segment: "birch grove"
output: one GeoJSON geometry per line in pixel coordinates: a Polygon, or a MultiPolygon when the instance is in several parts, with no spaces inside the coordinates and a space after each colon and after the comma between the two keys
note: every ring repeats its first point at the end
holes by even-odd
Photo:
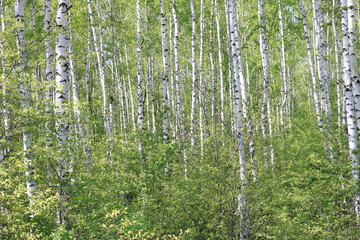
{"type": "Polygon", "coordinates": [[[359,2],[352,0],[300,0],[282,1],[246,0],[122,0],[52,1],[0,0],[0,239],[345,239],[355,239],[359,236],[360,192],[358,145],[360,135],[360,86],[358,64],[359,2]]]}

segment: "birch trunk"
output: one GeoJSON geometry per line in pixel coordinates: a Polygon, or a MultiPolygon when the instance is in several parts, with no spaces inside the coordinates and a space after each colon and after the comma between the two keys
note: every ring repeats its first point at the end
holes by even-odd
{"type": "Polygon", "coordinates": [[[321,107],[319,98],[319,94],[317,81],[316,74],[316,69],[315,64],[313,58],[313,49],[311,41],[310,33],[309,28],[306,11],[304,5],[303,0],[300,0],[300,6],[302,14],[304,31],[307,49],[308,63],[309,63],[310,71],[312,82],[312,86],[313,98],[315,103],[315,107],[317,118],[319,128],[322,129],[323,127],[323,122],[321,114],[321,107]]]}
{"type": "Polygon", "coordinates": [[[218,0],[215,0],[215,9],[216,15],[215,13],[216,23],[217,33],[217,37],[218,49],[217,47],[218,55],[218,63],[219,71],[220,91],[220,109],[221,127],[223,133],[225,128],[225,123],[224,104],[224,96],[225,90],[224,86],[223,67],[222,45],[221,38],[220,16],[219,11],[218,0]]]}
{"type": "MultiPolygon", "coordinates": [[[[49,86],[47,92],[46,112],[51,115],[52,107],[51,107],[53,100],[53,86],[52,88],[54,78],[53,69],[53,50],[51,44],[51,36],[50,36],[52,16],[51,18],[52,2],[52,0],[45,0],[44,5],[45,18],[45,22],[44,29],[47,34],[47,35],[45,39],[46,61],[46,80],[49,86]]],[[[49,130],[50,125],[48,122],[47,126],[48,136],[48,141],[52,142],[51,141],[51,138],[49,134],[51,130],[50,128],[49,130]]]]}
{"type": "Polygon", "coordinates": [[[191,123],[190,128],[191,142],[191,146],[194,147],[196,142],[195,129],[197,124],[196,123],[196,112],[197,98],[198,90],[197,92],[198,84],[197,68],[196,47],[197,22],[195,4],[194,0],[190,0],[191,11],[192,17],[192,36],[191,40],[192,62],[192,88],[191,109],[191,123]]]}
{"type": "MultiPolygon", "coordinates": [[[[53,53],[53,49],[51,45],[51,31],[52,25],[51,27],[52,18],[51,14],[52,8],[52,0],[44,0],[44,11],[45,15],[44,24],[44,29],[47,35],[45,38],[46,63],[46,69],[45,76],[48,87],[46,93],[46,103],[45,110],[48,115],[51,116],[53,115],[54,89],[53,85],[54,85],[53,53]]],[[[47,146],[49,149],[52,144],[53,139],[54,135],[53,132],[54,126],[53,121],[49,120],[46,124],[47,146]]],[[[53,170],[51,164],[48,164],[48,177],[51,177],[53,170]]]]}
{"type": "Polygon", "coordinates": [[[204,157],[204,118],[205,108],[204,110],[205,104],[205,90],[204,73],[205,69],[204,68],[204,36],[205,28],[204,7],[204,0],[201,0],[200,3],[200,60],[199,58],[200,63],[199,80],[200,84],[199,99],[199,120],[200,142],[200,153],[201,157],[204,157]]]}
{"type": "MultiPolygon", "coordinates": [[[[354,0],[347,0],[348,22],[349,45],[350,64],[351,68],[351,78],[353,86],[354,104],[356,117],[357,129],[360,130],[360,82],[358,70],[358,65],[356,49],[357,36],[356,35],[356,30],[355,11],[354,0]]],[[[360,139],[360,131],[357,132],[358,136],[358,139],[360,139]]],[[[360,209],[359,207],[359,212],[358,212],[360,215],[360,209]]]]}
{"type": "MultiPolygon", "coordinates": [[[[25,75],[24,73],[27,67],[27,58],[24,23],[25,23],[25,17],[24,15],[26,0],[15,0],[15,16],[16,20],[21,26],[17,32],[17,42],[19,55],[20,59],[18,68],[20,72],[20,91],[22,95],[22,103],[21,101],[22,108],[26,109],[30,108],[31,93],[30,92],[31,84],[29,79],[25,79],[25,75]]],[[[29,200],[30,210],[30,217],[32,220],[35,216],[34,209],[34,196],[37,185],[34,179],[33,180],[34,174],[33,157],[32,148],[31,135],[26,125],[28,125],[30,121],[26,120],[22,123],[25,125],[22,130],[24,159],[26,180],[27,191],[27,195],[29,200]]]]}
{"type": "Polygon", "coordinates": [[[215,51],[214,34],[214,24],[215,4],[215,0],[212,0],[211,6],[210,25],[209,29],[210,41],[209,61],[210,65],[210,72],[211,92],[211,117],[213,121],[214,125],[214,132],[216,136],[216,126],[217,120],[216,115],[217,111],[216,106],[216,93],[217,85],[216,87],[217,82],[215,76],[215,64],[214,55],[215,51]]]}
{"type": "MultiPolygon", "coordinates": [[[[4,133],[3,137],[8,141],[9,141],[9,131],[10,127],[9,122],[9,112],[7,106],[8,101],[7,96],[6,71],[5,50],[4,42],[2,37],[1,37],[0,41],[1,67],[2,81],[3,83],[1,88],[2,88],[3,99],[2,100],[2,108],[1,110],[3,115],[3,119],[2,123],[4,124],[4,133]]],[[[5,31],[4,10],[4,4],[3,0],[0,0],[0,32],[1,36],[3,35],[5,31]]],[[[8,146],[4,143],[0,148],[0,166],[3,162],[5,157],[6,157],[8,150],[8,146]]]]}
{"type": "Polygon", "coordinates": [[[105,80],[104,61],[102,48],[101,44],[98,39],[98,34],[96,30],[94,20],[92,8],[92,0],[87,0],[89,19],[90,21],[93,38],[98,67],[99,73],[100,82],[102,93],[102,101],[103,105],[102,108],[102,112],[104,124],[104,128],[107,135],[111,134],[110,133],[108,123],[108,111],[107,92],[105,80]]]}
{"type": "Polygon", "coordinates": [[[264,0],[258,0],[258,12],[260,28],[259,27],[260,35],[260,45],[261,51],[262,63],[264,78],[264,92],[263,96],[264,102],[262,108],[261,116],[262,122],[262,133],[264,141],[264,152],[265,162],[269,162],[268,137],[270,114],[268,114],[270,111],[270,79],[269,56],[269,50],[267,34],[265,29],[266,23],[266,14],[264,8],[265,4],[264,0]]]}
{"type": "MultiPolygon", "coordinates": [[[[341,48],[338,29],[337,27],[338,21],[337,17],[335,13],[335,10],[338,4],[339,4],[337,0],[332,0],[334,10],[332,16],[332,24],[334,36],[334,41],[335,67],[335,77],[336,83],[337,103],[338,124],[338,126],[344,126],[342,114],[343,110],[343,103],[342,86],[340,74],[339,52],[339,48],[341,48]]],[[[341,131],[341,128],[339,127],[339,131],[341,131]]]]}
{"type": "MultiPolygon", "coordinates": [[[[79,92],[76,74],[75,71],[75,65],[73,49],[72,44],[72,32],[70,28],[69,29],[69,48],[68,52],[69,60],[69,83],[71,87],[71,94],[72,106],[73,114],[75,119],[74,128],[73,128],[75,136],[71,136],[70,138],[75,139],[73,143],[76,149],[80,148],[79,147],[79,143],[80,139],[84,139],[84,135],[80,136],[83,132],[80,128],[81,120],[81,111],[79,107],[80,103],[79,98],[79,92]]],[[[73,175],[74,170],[76,161],[75,156],[71,156],[70,159],[69,173],[71,177],[71,182],[74,182],[73,175]]],[[[71,16],[69,12],[68,15],[69,26],[71,26],[71,16]]]]}
{"type": "MultiPolygon", "coordinates": [[[[131,80],[129,64],[128,53],[127,45],[125,42],[124,46],[125,50],[125,60],[127,72],[128,88],[128,92],[127,97],[130,102],[131,108],[131,117],[133,130],[136,130],[135,110],[135,107],[133,93],[131,80]]],[[[126,43],[126,38],[125,41],[126,43]]]]}
{"type": "MultiPolygon", "coordinates": [[[[355,114],[354,107],[354,102],[353,83],[351,78],[352,74],[351,68],[350,43],[348,15],[347,4],[347,0],[341,0],[342,14],[341,18],[342,28],[342,69],[344,85],[345,97],[345,105],[347,128],[350,157],[352,164],[353,169],[352,174],[356,184],[356,187],[358,187],[359,181],[359,173],[358,167],[359,163],[357,151],[358,150],[357,141],[357,134],[355,114]]],[[[355,192],[354,207],[357,219],[359,222],[360,214],[360,196],[358,191],[355,192]]]]}
{"type": "Polygon", "coordinates": [[[169,104],[168,87],[168,74],[169,68],[168,43],[167,36],[166,19],[164,3],[164,0],[160,0],[161,10],[162,42],[163,65],[163,71],[162,75],[163,89],[163,130],[164,144],[167,144],[169,140],[169,122],[168,118],[170,106],[169,104]]]}
{"type": "Polygon", "coordinates": [[[322,110],[324,113],[326,118],[325,120],[326,122],[330,121],[331,117],[331,107],[330,100],[329,83],[329,79],[328,62],[326,58],[327,45],[326,44],[324,30],[324,18],[321,6],[323,1],[319,0],[313,0],[314,16],[315,33],[316,45],[316,56],[318,69],[318,73],[320,81],[321,99],[322,110]]]}
{"type": "Polygon", "coordinates": [[[58,136],[59,151],[61,155],[59,162],[60,169],[59,174],[60,178],[59,197],[58,224],[61,225],[66,225],[68,224],[66,203],[69,196],[66,186],[69,176],[69,167],[67,153],[66,154],[70,128],[70,124],[68,118],[68,109],[67,105],[69,101],[69,49],[70,43],[69,20],[69,9],[71,8],[69,0],[59,0],[58,5],[56,21],[56,25],[59,32],[56,47],[56,75],[55,82],[56,80],[55,103],[56,113],[58,117],[58,120],[56,124],[56,128],[58,136]]]}
{"type": "Polygon", "coordinates": [[[235,87],[235,99],[236,117],[238,141],[239,154],[240,174],[240,179],[241,191],[238,196],[238,210],[237,212],[240,216],[240,239],[250,239],[250,226],[249,213],[247,203],[247,196],[246,191],[247,187],[246,170],[245,165],[246,163],[244,147],[244,140],[243,129],[242,116],[241,99],[242,101],[241,92],[239,65],[236,45],[236,31],[237,27],[236,16],[236,10],[234,0],[229,0],[228,4],[229,14],[229,27],[231,39],[231,51],[233,71],[233,79],[235,87]]]}
{"type": "Polygon", "coordinates": [[[185,181],[186,179],[187,181],[187,171],[188,173],[187,164],[187,152],[185,140],[186,140],[186,132],[183,120],[183,114],[182,89],[181,75],[180,60],[179,37],[179,26],[176,7],[176,0],[172,0],[172,11],[174,23],[174,40],[173,38],[175,69],[175,73],[176,95],[176,106],[177,118],[179,126],[180,132],[180,137],[181,141],[185,144],[185,146],[183,150],[184,170],[185,181]]]}
{"type": "Polygon", "coordinates": [[[84,151],[86,162],[86,170],[89,172],[92,164],[92,156],[90,134],[89,121],[90,123],[89,115],[90,117],[90,107],[89,107],[91,99],[90,92],[90,87],[91,89],[90,82],[90,57],[92,53],[91,44],[91,30],[90,21],[88,18],[88,23],[87,40],[88,44],[87,45],[87,49],[85,73],[85,86],[86,102],[87,108],[86,106],[87,111],[85,120],[87,124],[85,124],[85,137],[86,141],[84,151]]]}
{"type": "MultiPolygon", "coordinates": [[[[141,9],[140,0],[137,0],[137,45],[138,61],[137,65],[138,91],[138,128],[140,132],[141,136],[143,134],[144,130],[144,106],[143,87],[143,76],[142,55],[142,45],[141,24],[141,14],[142,16],[141,9]]],[[[139,141],[138,149],[140,153],[142,161],[143,160],[145,160],[143,145],[141,138],[139,141]]]]}
{"type": "Polygon", "coordinates": [[[286,124],[288,120],[288,114],[289,114],[287,110],[287,102],[290,101],[288,94],[289,94],[288,89],[288,79],[286,69],[286,56],[285,51],[284,30],[284,24],[283,20],[282,13],[281,1],[279,0],[278,3],[279,8],[278,12],[279,16],[279,27],[280,31],[281,47],[280,69],[280,78],[282,82],[281,91],[281,97],[280,116],[280,120],[281,128],[284,130],[286,124]]]}

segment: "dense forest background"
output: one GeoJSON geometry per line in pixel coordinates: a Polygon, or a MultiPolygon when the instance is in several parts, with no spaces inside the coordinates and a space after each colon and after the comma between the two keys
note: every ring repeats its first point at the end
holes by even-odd
{"type": "Polygon", "coordinates": [[[0,231],[0,239],[360,239],[360,196],[358,142],[360,135],[360,83],[357,63],[360,2],[352,0],[136,0],[72,0],[0,0],[0,231]]]}

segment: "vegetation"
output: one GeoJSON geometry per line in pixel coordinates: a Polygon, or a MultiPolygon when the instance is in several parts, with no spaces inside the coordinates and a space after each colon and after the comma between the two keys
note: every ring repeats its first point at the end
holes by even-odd
{"type": "Polygon", "coordinates": [[[360,186],[357,142],[360,138],[360,86],[357,63],[360,2],[351,0],[284,0],[280,1],[248,0],[93,0],[81,1],[57,0],[0,0],[0,239],[267,239],[358,239],[360,234],[360,186]]]}

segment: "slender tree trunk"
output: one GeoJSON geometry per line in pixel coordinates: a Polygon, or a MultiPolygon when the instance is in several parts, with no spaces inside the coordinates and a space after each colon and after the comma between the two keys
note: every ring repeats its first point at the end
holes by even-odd
{"type": "Polygon", "coordinates": [[[310,33],[309,28],[306,11],[304,5],[303,0],[300,0],[300,6],[302,14],[304,31],[307,49],[308,61],[310,69],[310,72],[312,80],[312,87],[313,97],[315,104],[315,108],[317,117],[318,125],[321,130],[323,127],[323,122],[321,114],[321,107],[319,98],[319,94],[316,75],[316,69],[315,64],[313,58],[313,49],[311,41],[310,33]]]}
{"type": "Polygon", "coordinates": [[[215,0],[216,23],[217,31],[217,35],[218,49],[217,47],[218,53],[218,62],[219,70],[220,90],[220,108],[221,128],[223,133],[225,129],[225,120],[224,107],[225,95],[224,97],[225,90],[224,86],[223,67],[223,62],[222,49],[221,34],[220,19],[219,8],[217,0],[215,0]]]}
{"type": "Polygon", "coordinates": [[[126,42],[126,38],[125,40],[125,45],[124,43],[125,53],[125,60],[127,73],[128,87],[128,93],[127,95],[130,102],[131,110],[131,118],[133,130],[136,130],[135,110],[135,107],[133,94],[130,71],[128,55],[128,51],[126,42]]]}
{"type": "Polygon", "coordinates": [[[156,122],[156,100],[155,95],[154,76],[154,56],[152,55],[150,59],[151,59],[149,66],[149,76],[150,92],[152,96],[151,103],[151,116],[152,122],[151,124],[153,133],[156,133],[157,129],[156,122]]]}
{"type": "MultiPolygon", "coordinates": [[[[358,70],[358,63],[356,49],[356,45],[357,39],[356,32],[355,11],[354,0],[347,0],[348,22],[349,45],[349,50],[351,70],[351,78],[353,86],[354,104],[356,117],[357,129],[360,130],[360,82],[358,70]]],[[[357,132],[358,136],[358,141],[360,138],[360,131],[357,132]]],[[[358,210],[358,214],[360,214],[360,207],[358,210]]],[[[359,208],[360,206],[360,201],[359,203],[359,208]]]]}
{"type": "Polygon", "coordinates": [[[59,162],[60,168],[59,175],[60,179],[59,196],[58,225],[68,225],[67,212],[67,203],[69,195],[66,185],[69,178],[69,168],[67,152],[68,138],[69,140],[70,124],[68,118],[69,111],[67,105],[69,101],[69,52],[70,42],[69,19],[69,10],[71,7],[69,0],[59,0],[58,5],[56,21],[56,25],[59,32],[56,47],[56,76],[55,80],[56,82],[55,101],[56,113],[58,117],[58,121],[56,123],[56,129],[58,137],[59,151],[60,155],[59,162]]]}
{"type": "Polygon", "coordinates": [[[289,114],[287,110],[287,105],[290,100],[288,88],[289,88],[288,83],[288,79],[286,69],[287,69],[286,62],[285,46],[284,33],[284,25],[282,13],[281,1],[279,0],[278,0],[278,4],[279,8],[278,12],[279,16],[279,27],[280,31],[281,47],[280,69],[280,77],[282,82],[281,91],[281,97],[280,116],[280,120],[281,128],[284,130],[286,126],[289,119],[289,114]]]}
{"type": "MultiPolygon", "coordinates": [[[[332,0],[333,5],[332,24],[334,35],[335,66],[335,77],[336,83],[337,103],[338,124],[338,126],[344,126],[343,125],[344,123],[342,115],[343,110],[343,99],[342,88],[343,84],[341,82],[340,70],[339,53],[339,48],[341,48],[341,44],[340,42],[338,29],[337,24],[338,26],[338,20],[335,11],[336,8],[339,4],[338,0],[332,0]]],[[[339,127],[339,131],[341,131],[341,128],[339,127]]]]}
{"type": "MultiPolygon", "coordinates": [[[[46,94],[46,103],[45,112],[49,115],[50,119],[53,114],[54,90],[53,86],[54,82],[53,54],[53,49],[51,45],[51,36],[50,34],[52,26],[51,25],[52,19],[51,15],[52,7],[52,0],[45,0],[44,3],[45,20],[44,21],[44,29],[47,34],[45,40],[46,62],[46,71],[45,75],[48,86],[46,94]]],[[[53,131],[54,127],[53,121],[49,120],[46,123],[47,147],[50,148],[52,144],[54,136],[53,131]]],[[[49,162],[48,171],[48,177],[51,177],[53,170],[51,165],[49,162]]]]}
{"type": "MultiPolygon", "coordinates": [[[[142,16],[140,0],[137,0],[137,45],[138,61],[137,65],[138,93],[138,127],[140,135],[140,138],[143,135],[144,129],[144,106],[143,85],[143,80],[142,49],[141,23],[142,16]]],[[[140,139],[139,138],[139,142],[138,149],[140,153],[141,157],[141,158],[144,162],[145,158],[143,146],[142,140],[140,139]]]]}
{"type": "MultiPolygon", "coordinates": [[[[324,32],[324,17],[322,11],[322,0],[313,0],[314,16],[316,47],[317,52],[316,56],[318,69],[318,73],[320,81],[321,98],[322,110],[326,117],[325,121],[328,122],[331,120],[331,107],[330,100],[329,83],[329,79],[328,62],[326,58],[327,45],[326,44],[324,32]]],[[[328,123],[325,124],[328,125],[328,123]]]]}
{"type": "MultiPolygon", "coordinates": [[[[18,50],[20,59],[18,68],[20,72],[20,91],[22,95],[22,108],[26,109],[30,108],[31,93],[30,92],[31,85],[30,80],[25,78],[25,74],[28,62],[26,49],[25,30],[25,8],[26,0],[15,0],[15,17],[17,21],[21,26],[17,32],[17,38],[18,50]]],[[[34,179],[33,180],[34,175],[33,156],[32,148],[31,135],[28,128],[29,122],[28,120],[24,120],[24,125],[22,130],[24,159],[27,191],[27,195],[29,200],[30,208],[30,217],[32,220],[35,216],[34,207],[34,196],[37,185],[34,179]]]]}
{"type": "Polygon", "coordinates": [[[109,118],[108,117],[108,111],[107,92],[105,80],[104,58],[103,55],[102,46],[101,41],[99,44],[98,35],[95,26],[92,8],[92,0],[88,0],[87,3],[88,7],[89,19],[90,21],[93,38],[95,49],[99,73],[100,83],[102,91],[102,104],[103,102],[102,111],[104,124],[104,128],[107,135],[109,135],[110,134],[108,122],[109,118]]]}
{"type": "Polygon", "coordinates": [[[167,38],[166,19],[164,3],[164,0],[160,0],[161,8],[161,14],[162,36],[162,43],[163,65],[163,72],[162,76],[163,88],[163,112],[164,110],[163,117],[163,131],[164,143],[167,144],[169,140],[169,122],[168,118],[170,105],[169,106],[168,85],[168,73],[169,70],[168,42],[167,38]]]}
{"type": "Polygon", "coordinates": [[[258,10],[260,29],[259,27],[260,35],[260,44],[262,60],[262,64],[264,77],[264,92],[263,97],[264,101],[263,103],[261,115],[262,123],[262,133],[264,141],[264,152],[265,162],[269,162],[269,152],[268,147],[269,139],[268,134],[270,126],[270,115],[269,113],[271,109],[270,106],[270,77],[269,54],[269,50],[267,34],[265,29],[266,23],[266,16],[264,8],[265,4],[264,0],[258,0],[258,10]]]}
{"type": "Polygon", "coordinates": [[[191,146],[194,147],[196,143],[196,138],[195,129],[197,124],[196,123],[196,111],[197,99],[198,89],[197,91],[198,85],[197,65],[196,50],[196,37],[197,22],[195,4],[194,0],[190,0],[191,11],[192,17],[192,36],[191,40],[192,62],[192,87],[191,108],[191,123],[190,128],[191,142],[191,146]]]}
{"type": "Polygon", "coordinates": [[[334,152],[333,154],[331,139],[333,138],[332,127],[331,128],[332,115],[330,97],[330,92],[329,88],[330,84],[329,69],[329,64],[327,58],[327,45],[325,37],[324,28],[324,19],[321,0],[313,0],[314,17],[315,33],[316,57],[318,70],[318,77],[320,81],[321,103],[321,113],[323,117],[324,129],[323,133],[325,139],[324,141],[325,149],[328,159],[334,159],[334,152]]]}
{"type": "Polygon", "coordinates": [[[204,138],[205,130],[204,132],[205,104],[205,93],[206,89],[204,79],[204,71],[205,73],[204,64],[204,40],[205,28],[204,7],[204,0],[201,0],[200,3],[200,60],[199,58],[200,63],[199,80],[200,84],[199,89],[200,89],[199,94],[199,120],[200,142],[200,153],[201,157],[204,157],[204,138]]]}
{"type": "MultiPolygon", "coordinates": [[[[8,152],[8,141],[10,141],[9,134],[10,125],[9,124],[9,111],[7,107],[8,102],[7,95],[7,90],[6,69],[5,48],[3,39],[0,39],[0,55],[1,59],[0,63],[1,65],[2,83],[3,83],[1,87],[3,96],[2,103],[2,109],[1,109],[3,116],[2,124],[4,124],[4,133],[3,137],[5,138],[7,143],[2,145],[0,148],[0,165],[2,164],[8,152]]],[[[3,0],[0,0],[0,34],[2,35],[5,31],[4,11],[5,9],[3,0]]]]}
{"type": "Polygon", "coordinates": [[[85,122],[86,120],[85,129],[85,139],[86,139],[84,151],[86,162],[86,168],[89,172],[92,164],[92,156],[91,145],[90,130],[89,126],[90,118],[89,120],[90,113],[90,109],[89,105],[91,104],[90,87],[90,61],[91,61],[90,57],[92,53],[91,44],[91,31],[90,20],[88,19],[89,21],[87,35],[87,43],[88,41],[87,48],[86,62],[85,71],[85,83],[86,105],[86,117],[85,122]]]}
{"type": "Polygon", "coordinates": [[[231,48],[233,71],[233,75],[235,87],[235,103],[237,119],[237,126],[238,144],[239,152],[240,174],[240,179],[241,191],[238,196],[238,212],[236,213],[240,215],[240,239],[250,239],[250,227],[249,212],[247,204],[247,195],[246,191],[247,187],[246,170],[246,163],[244,147],[243,122],[242,124],[241,91],[240,78],[238,56],[237,57],[236,39],[237,41],[236,34],[237,25],[236,18],[236,10],[234,0],[229,0],[228,6],[229,10],[229,24],[231,40],[231,48]]]}
{"type": "MultiPolygon", "coordinates": [[[[360,81],[358,71],[358,66],[356,50],[356,42],[357,38],[356,34],[355,11],[354,0],[347,0],[348,21],[349,47],[350,62],[351,72],[351,78],[353,86],[353,94],[354,98],[356,119],[358,133],[357,131],[357,135],[360,140],[360,81]]],[[[359,163],[358,159],[352,162],[353,169],[352,173],[357,191],[355,192],[354,205],[355,210],[358,224],[360,224],[360,192],[359,187],[360,189],[359,168],[359,163]]]]}
{"type": "MultiPolygon", "coordinates": [[[[342,38],[342,68],[345,96],[346,117],[348,138],[350,157],[352,164],[353,169],[352,174],[356,184],[356,188],[360,187],[359,186],[359,172],[358,167],[359,163],[357,151],[358,150],[357,141],[357,134],[355,114],[354,107],[354,94],[353,90],[354,86],[351,78],[352,74],[351,67],[350,45],[351,38],[349,35],[349,24],[348,19],[349,19],[347,7],[347,0],[341,0],[342,14],[341,20],[343,37],[342,38]]],[[[356,191],[354,201],[354,207],[357,219],[359,222],[360,214],[360,195],[358,191],[356,191]]]]}
{"type": "MultiPolygon", "coordinates": [[[[80,139],[84,139],[83,132],[81,128],[80,130],[82,113],[80,109],[79,91],[75,69],[74,52],[73,54],[72,32],[69,27],[69,50],[68,54],[69,58],[69,82],[71,89],[71,93],[72,107],[73,113],[75,120],[73,131],[74,131],[74,135],[69,138],[73,139],[73,143],[76,150],[80,147],[79,145],[80,139]]],[[[74,172],[74,168],[77,160],[75,156],[70,156],[70,160],[69,173],[71,177],[71,181],[74,182],[75,180],[73,177],[74,172]]],[[[71,26],[71,14],[68,12],[69,26],[71,26]]]]}
{"type": "Polygon", "coordinates": [[[177,118],[179,126],[180,132],[180,138],[183,143],[185,146],[183,150],[184,170],[185,181],[186,179],[187,181],[187,174],[188,170],[187,161],[187,154],[186,141],[185,143],[186,137],[186,131],[185,126],[183,120],[183,113],[182,90],[182,83],[180,73],[181,75],[180,60],[179,37],[179,26],[176,7],[176,0],[172,0],[172,11],[174,22],[174,40],[173,38],[175,69],[175,73],[176,95],[176,106],[177,118]]]}

